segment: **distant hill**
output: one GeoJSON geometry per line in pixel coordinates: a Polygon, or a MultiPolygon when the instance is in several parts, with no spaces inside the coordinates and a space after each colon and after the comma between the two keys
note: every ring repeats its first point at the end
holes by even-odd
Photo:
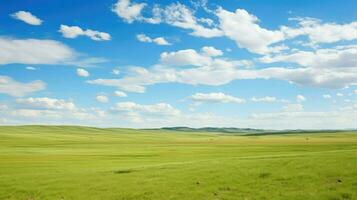
{"type": "Polygon", "coordinates": [[[335,133],[339,132],[354,131],[352,130],[305,130],[301,129],[291,130],[274,130],[262,129],[246,128],[224,127],[204,127],[200,128],[182,127],[162,127],[161,130],[179,131],[186,132],[214,132],[219,133],[236,134],[240,134],[248,136],[269,135],[291,134],[295,134],[314,133],[335,133]]]}
{"type": "Polygon", "coordinates": [[[163,127],[162,130],[178,131],[191,132],[210,132],[229,133],[245,133],[243,134],[252,133],[264,133],[269,132],[269,130],[257,129],[247,128],[243,128],[225,127],[204,127],[200,128],[182,127],[163,127]]]}

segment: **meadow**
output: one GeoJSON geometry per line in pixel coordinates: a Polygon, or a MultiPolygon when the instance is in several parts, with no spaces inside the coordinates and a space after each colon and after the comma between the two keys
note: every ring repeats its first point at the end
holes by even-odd
{"type": "Polygon", "coordinates": [[[267,199],[271,200],[286,199],[311,199],[344,200],[357,199],[357,132],[334,132],[250,135],[238,134],[174,131],[164,130],[105,129],[85,127],[65,126],[2,126],[0,130],[0,199],[18,200],[53,199],[120,200],[240,200],[267,199]]]}

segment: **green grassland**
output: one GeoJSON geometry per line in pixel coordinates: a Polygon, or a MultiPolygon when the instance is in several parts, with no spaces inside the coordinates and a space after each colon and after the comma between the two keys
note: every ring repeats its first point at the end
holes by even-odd
{"type": "Polygon", "coordinates": [[[231,200],[240,199],[244,200],[263,199],[273,200],[282,199],[313,199],[342,200],[357,199],[357,132],[300,133],[284,134],[246,135],[209,132],[191,132],[163,130],[101,129],[97,128],[62,126],[25,126],[21,127],[0,127],[0,199],[22,199],[26,200],[45,199],[53,200],[57,199],[140,200],[208,200],[212,199],[231,200]]]}

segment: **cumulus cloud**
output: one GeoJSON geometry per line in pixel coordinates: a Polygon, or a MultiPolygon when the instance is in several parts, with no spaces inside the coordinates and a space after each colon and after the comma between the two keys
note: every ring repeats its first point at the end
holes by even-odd
{"type": "Polygon", "coordinates": [[[277,30],[270,30],[263,28],[258,24],[259,20],[258,18],[247,11],[243,9],[238,9],[233,13],[222,8],[216,10],[216,15],[219,19],[219,27],[223,34],[225,36],[235,41],[240,48],[245,48],[251,52],[260,54],[275,53],[289,48],[284,45],[279,45],[271,46],[274,44],[303,35],[307,35],[312,45],[320,43],[331,43],[346,40],[352,40],[357,39],[357,22],[352,22],[347,24],[323,23],[320,20],[311,18],[294,18],[292,19],[298,21],[298,27],[281,26],[281,28],[277,30]]]}
{"type": "Polygon", "coordinates": [[[259,59],[264,63],[287,62],[296,63],[301,66],[313,68],[323,68],[327,69],[340,68],[338,69],[345,68],[353,68],[357,66],[357,46],[353,45],[348,45],[346,46],[338,46],[334,48],[320,49],[313,51],[299,51],[288,54],[280,54],[273,56],[265,56],[259,59]]]}
{"type": "Polygon", "coordinates": [[[265,96],[263,97],[252,97],[251,100],[253,102],[271,103],[279,102],[283,103],[287,103],[288,101],[284,99],[279,99],[275,97],[269,96],[265,96]]]}
{"type": "Polygon", "coordinates": [[[323,97],[325,99],[331,99],[332,98],[331,95],[327,94],[324,94],[323,97]]]}
{"type": "Polygon", "coordinates": [[[205,54],[204,55],[212,57],[220,56],[224,54],[223,53],[221,50],[214,48],[216,47],[208,46],[204,46],[206,47],[202,47],[201,51],[205,54]]]}
{"type": "Polygon", "coordinates": [[[41,25],[43,21],[29,12],[25,11],[20,11],[13,13],[11,16],[16,19],[19,20],[20,20],[28,24],[33,25],[41,25]]]}
{"type": "Polygon", "coordinates": [[[286,112],[293,112],[302,111],[303,109],[303,105],[299,103],[295,103],[297,104],[288,104],[283,107],[283,110],[286,112]]]}
{"type": "MultiPolygon", "coordinates": [[[[182,56],[182,60],[178,60],[183,64],[192,66],[199,65],[201,66],[190,68],[177,68],[158,66],[153,67],[148,69],[139,67],[130,68],[130,73],[119,79],[99,79],[87,81],[88,83],[116,87],[126,91],[137,92],[144,92],[147,85],[153,85],[159,83],[168,83],[173,82],[194,85],[209,85],[214,86],[226,84],[234,80],[263,79],[271,79],[284,80],[299,85],[306,86],[332,88],[342,88],[351,85],[357,84],[357,70],[342,71],[327,69],[301,68],[294,68],[274,67],[259,69],[241,69],[242,62],[229,61],[217,59],[212,62],[206,60],[188,59],[182,56]],[[200,65],[202,60],[210,65],[201,65],[200,65]]],[[[167,62],[174,60],[171,54],[166,54],[164,58],[171,58],[163,61],[167,64],[176,64],[179,62],[167,62]]]]}
{"type": "Polygon", "coordinates": [[[155,43],[159,45],[170,45],[172,44],[167,41],[166,40],[165,38],[161,37],[156,37],[158,38],[154,38],[153,41],[155,43]]]}
{"type": "Polygon", "coordinates": [[[131,23],[135,20],[140,19],[141,17],[141,13],[142,9],[147,5],[144,3],[136,3],[132,2],[129,0],[118,0],[116,4],[113,6],[112,11],[116,13],[119,17],[123,18],[126,22],[131,23]]]}
{"type": "Polygon", "coordinates": [[[239,77],[246,78],[254,78],[260,75],[253,72],[251,73],[245,70],[240,71],[237,67],[248,65],[246,61],[230,61],[219,59],[212,59],[209,57],[201,55],[194,50],[188,49],[190,50],[182,50],[177,52],[163,53],[161,56],[161,63],[168,65],[175,65],[184,66],[188,65],[193,66],[197,66],[197,68],[184,68],[180,69],[163,67],[159,66],[148,69],[137,67],[133,67],[129,68],[129,73],[124,77],[120,79],[99,79],[88,81],[88,83],[95,84],[118,87],[119,88],[126,91],[137,92],[144,92],[145,88],[144,86],[158,83],[175,82],[196,85],[196,84],[213,85],[220,85],[225,84],[239,77]]]}
{"type": "Polygon", "coordinates": [[[126,91],[140,93],[144,93],[145,91],[145,87],[141,85],[143,84],[147,84],[149,85],[154,84],[157,82],[155,81],[149,81],[149,78],[137,77],[133,77],[129,79],[99,79],[91,80],[87,81],[87,83],[99,85],[109,86],[118,88],[126,91]]]}
{"type": "Polygon", "coordinates": [[[71,101],[67,101],[62,99],[58,99],[45,97],[39,98],[33,98],[32,97],[28,98],[16,99],[16,103],[26,106],[30,108],[44,109],[67,110],[72,110],[76,109],[76,108],[75,104],[71,101]]]}
{"type": "Polygon", "coordinates": [[[300,103],[306,101],[306,98],[302,95],[297,95],[296,97],[296,101],[300,103]]]}
{"type": "Polygon", "coordinates": [[[211,62],[211,58],[200,54],[193,49],[187,49],[185,50],[180,50],[176,52],[165,52],[161,53],[160,58],[160,62],[167,65],[180,66],[184,66],[189,65],[198,66],[209,65],[211,62]]]}
{"type": "Polygon", "coordinates": [[[176,109],[169,104],[165,103],[159,103],[155,104],[147,105],[138,104],[133,102],[120,102],[115,105],[112,109],[112,111],[121,112],[122,112],[126,113],[130,115],[138,115],[142,114],[149,115],[156,115],[165,116],[180,115],[180,110],[176,109]]]}
{"type": "MultiPolygon", "coordinates": [[[[258,25],[258,18],[243,9],[238,9],[234,12],[228,11],[220,7],[215,11],[209,12],[215,14],[219,21],[218,25],[215,24],[212,19],[206,18],[196,18],[193,11],[186,6],[178,2],[172,3],[163,8],[156,4],[152,10],[152,17],[144,17],[141,15],[141,11],[146,4],[133,4],[137,7],[135,14],[131,17],[125,16],[116,10],[116,13],[125,20],[131,24],[134,20],[156,24],[164,23],[184,29],[191,30],[190,34],[199,37],[209,38],[225,36],[235,41],[240,48],[245,48],[254,53],[265,54],[263,53],[277,52],[287,49],[287,47],[283,45],[270,46],[273,44],[285,40],[285,34],[280,30],[270,30],[263,28],[258,25]]],[[[114,7],[118,7],[119,2],[123,10],[130,5],[130,1],[119,1],[114,7]]],[[[149,41],[147,37],[143,40],[149,41]]]]}
{"type": "Polygon", "coordinates": [[[14,81],[11,77],[5,76],[0,76],[0,93],[9,95],[10,96],[18,97],[25,96],[32,93],[46,89],[46,85],[43,81],[39,80],[29,82],[25,83],[19,82],[15,80],[14,81]]]}
{"type": "MultiPolygon", "coordinates": [[[[178,2],[167,5],[163,7],[157,4],[152,7],[152,16],[146,17],[141,15],[142,11],[146,5],[145,3],[134,3],[128,0],[119,0],[114,6],[113,11],[121,18],[130,23],[137,21],[155,24],[165,23],[172,26],[184,29],[191,30],[190,34],[199,37],[211,38],[214,37],[226,37],[236,42],[237,47],[244,48],[253,53],[262,54],[276,53],[290,49],[281,42],[304,35],[308,37],[310,46],[315,46],[320,43],[331,43],[346,40],[353,40],[357,38],[357,22],[353,22],[344,24],[330,23],[324,23],[320,20],[306,17],[304,18],[299,17],[290,19],[298,22],[296,27],[282,25],[279,29],[270,30],[261,26],[258,17],[244,9],[237,9],[233,12],[220,7],[215,10],[208,9],[206,5],[201,7],[209,14],[215,15],[213,17],[219,19],[215,21],[209,18],[197,18],[194,11],[185,5],[178,2]]],[[[197,5],[195,2],[193,5],[197,5]]]]}
{"type": "Polygon", "coordinates": [[[303,18],[300,17],[296,18],[291,18],[290,20],[298,21],[299,25],[298,27],[292,27],[282,26],[282,32],[287,35],[288,38],[293,38],[302,35],[306,35],[312,43],[332,43],[337,42],[343,40],[352,40],[357,39],[357,22],[353,22],[345,24],[327,23],[322,23],[321,20],[316,19],[312,18],[303,18]]]}
{"type": "Polygon", "coordinates": [[[174,52],[163,52],[160,56],[160,64],[151,68],[133,67],[129,68],[129,72],[122,79],[99,79],[88,81],[90,83],[117,87],[125,91],[140,92],[145,92],[145,85],[152,85],[158,83],[163,83],[174,82],[195,85],[199,84],[206,85],[221,85],[226,84],[234,80],[251,79],[274,79],[283,80],[300,85],[309,86],[320,87],[339,88],[348,86],[356,83],[357,71],[354,69],[344,71],[340,71],[329,68],[323,69],[312,67],[289,68],[279,67],[273,67],[258,69],[244,69],[240,68],[249,66],[249,61],[243,60],[230,60],[223,58],[213,58],[198,52],[193,49],[187,49],[174,52]],[[184,66],[181,68],[175,68],[170,66],[184,66]]]}
{"type": "Polygon", "coordinates": [[[200,102],[217,103],[238,103],[238,104],[247,102],[244,99],[232,96],[220,92],[218,93],[197,93],[191,96],[190,99],[196,102],[200,102]]]}
{"type": "Polygon", "coordinates": [[[141,42],[152,43],[154,43],[158,45],[171,45],[171,43],[169,43],[166,39],[162,37],[152,38],[149,37],[144,34],[138,34],[137,36],[136,34],[136,38],[141,42]]]}
{"type": "Polygon", "coordinates": [[[127,97],[127,94],[125,92],[119,91],[115,91],[114,94],[114,96],[119,97],[127,97]]]}
{"type": "Polygon", "coordinates": [[[78,76],[82,77],[86,77],[90,76],[90,73],[86,70],[82,68],[78,68],[76,71],[78,76]]]}
{"type": "Polygon", "coordinates": [[[0,105],[0,115],[7,120],[0,120],[0,123],[11,124],[70,124],[111,127],[116,126],[142,128],[150,128],[166,126],[180,126],[203,127],[202,122],[204,122],[204,126],[230,127],[235,126],[246,127],[272,129],[343,129],[347,127],[356,128],[357,111],[357,107],[353,106],[347,107],[342,110],[334,111],[324,111],[314,112],[299,110],[301,111],[287,111],[283,110],[278,112],[254,113],[246,118],[234,117],[227,117],[208,112],[202,113],[184,113],[171,106],[172,111],[166,102],[161,106],[156,106],[159,108],[154,109],[156,104],[145,105],[132,102],[122,102],[117,111],[115,106],[108,111],[94,108],[69,110],[55,109],[16,108],[5,105],[0,105]]]}
{"type": "Polygon", "coordinates": [[[113,69],[111,73],[115,75],[119,75],[120,73],[120,69],[118,68],[114,68],[116,69],[113,69]]]}
{"type": "MultiPolygon", "coordinates": [[[[157,65],[149,68],[131,67],[122,79],[99,79],[88,81],[89,83],[116,87],[122,90],[134,92],[144,92],[147,85],[172,82],[196,85],[209,85],[214,86],[226,84],[234,80],[253,79],[277,79],[304,86],[331,88],[342,88],[357,85],[357,45],[350,45],[331,47],[308,51],[310,50],[288,49],[282,42],[306,34],[313,43],[330,43],[343,40],[353,40],[355,36],[355,22],[346,24],[324,23],[318,20],[308,18],[298,19],[298,27],[291,27],[283,26],[278,29],[272,30],[261,26],[258,17],[243,9],[237,9],[232,12],[220,7],[208,14],[214,14],[218,19],[217,23],[207,18],[202,20],[195,17],[195,12],[183,4],[173,3],[163,7],[158,5],[154,6],[152,12],[153,16],[149,19],[142,16],[134,19],[142,22],[155,23],[166,23],[170,25],[192,31],[190,34],[201,37],[218,37],[225,36],[235,41],[239,47],[248,49],[250,52],[265,55],[257,60],[264,63],[279,63],[280,67],[252,68],[246,69],[253,62],[244,60],[235,61],[222,57],[222,51],[212,47],[204,47],[199,51],[192,49],[185,49],[172,52],[163,52],[157,65]],[[327,31],[326,38],[317,38],[323,31],[327,31]],[[289,68],[285,66],[288,62],[289,68]]],[[[142,41],[152,41],[150,37],[141,37],[142,41]]]]}
{"type": "Polygon", "coordinates": [[[145,92],[145,85],[152,85],[158,83],[163,83],[174,82],[195,85],[199,84],[208,85],[220,85],[228,83],[233,80],[240,77],[248,78],[257,77],[257,73],[251,73],[244,70],[240,71],[239,67],[245,67],[251,64],[249,61],[243,60],[232,60],[208,57],[208,56],[201,54],[192,49],[188,49],[184,50],[180,50],[176,52],[165,52],[160,55],[160,64],[148,69],[141,67],[132,67],[128,68],[128,71],[124,77],[119,79],[99,79],[87,81],[88,83],[116,87],[122,90],[133,92],[145,92]],[[176,68],[173,66],[182,66],[182,68],[176,68]]]}
{"type": "Polygon", "coordinates": [[[102,127],[105,121],[103,121],[106,115],[105,111],[94,108],[89,108],[85,109],[76,107],[73,102],[59,99],[43,97],[42,98],[38,98],[16,99],[15,105],[11,106],[7,106],[3,108],[0,107],[0,115],[7,119],[6,124],[42,124],[46,125],[53,124],[64,124],[89,125],[93,126],[95,124],[102,127]]]}
{"type": "Polygon", "coordinates": [[[283,47],[271,47],[270,45],[284,40],[284,34],[278,30],[274,31],[262,28],[257,24],[259,20],[257,17],[249,13],[243,9],[238,9],[234,12],[228,11],[222,8],[218,8],[216,12],[220,22],[219,25],[220,29],[223,31],[224,35],[231,39],[235,41],[240,48],[245,48],[254,53],[262,54],[281,50],[283,47]]]}
{"type": "Polygon", "coordinates": [[[92,30],[90,29],[84,30],[81,28],[77,26],[71,26],[63,25],[63,23],[60,27],[59,32],[63,34],[61,35],[66,38],[76,38],[79,36],[86,36],[93,40],[98,41],[106,41],[111,39],[111,38],[110,34],[103,32],[92,30]]]}
{"type": "Polygon", "coordinates": [[[264,56],[259,60],[265,63],[285,62],[297,64],[299,67],[289,71],[296,71],[295,75],[291,74],[290,81],[303,85],[307,85],[320,87],[341,88],[357,84],[356,83],[357,73],[356,66],[357,68],[357,46],[353,45],[349,45],[345,46],[339,46],[327,49],[319,49],[315,51],[299,51],[288,54],[281,54],[273,56],[264,56]]]}
{"type": "Polygon", "coordinates": [[[162,21],[170,25],[181,28],[186,29],[188,29],[192,30],[191,34],[195,36],[210,38],[220,36],[222,36],[222,31],[215,27],[206,27],[202,24],[200,24],[198,19],[195,17],[190,9],[184,5],[177,2],[178,3],[173,3],[160,10],[155,12],[160,12],[161,20],[162,21]]]}
{"type": "Polygon", "coordinates": [[[345,96],[344,95],[343,93],[336,93],[336,96],[341,97],[345,96]]]}
{"type": "Polygon", "coordinates": [[[108,103],[109,101],[108,97],[104,95],[97,95],[96,98],[97,101],[101,103],[108,103]]]}
{"type": "Polygon", "coordinates": [[[2,50],[0,52],[0,65],[5,64],[15,64],[13,63],[22,64],[55,64],[62,63],[70,61],[74,59],[76,54],[74,50],[60,42],[52,40],[26,39],[17,39],[0,37],[0,45],[2,50]]]}
{"type": "Polygon", "coordinates": [[[165,23],[169,25],[193,31],[189,34],[196,36],[208,38],[222,36],[222,31],[215,27],[211,27],[213,24],[212,20],[205,18],[201,18],[197,19],[193,14],[192,10],[186,6],[178,2],[170,4],[162,8],[158,5],[155,5],[152,10],[152,17],[142,17],[141,13],[143,9],[146,5],[145,3],[133,3],[128,0],[119,0],[114,6],[112,10],[114,12],[120,17],[129,23],[136,21],[145,22],[155,24],[165,23]]]}

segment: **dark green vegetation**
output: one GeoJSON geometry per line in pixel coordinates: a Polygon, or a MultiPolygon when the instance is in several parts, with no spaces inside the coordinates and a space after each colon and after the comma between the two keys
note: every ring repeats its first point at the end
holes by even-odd
{"type": "Polygon", "coordinates": [[[194,132],[204,132],[209,133],[207,132],[220,133],[238,134],[241,135],[269,135],[280,134],[278,135],[285,134],[295,134],[316,133],[330,133],[343,132],[347,132],[356,131],[354,130],[269,130],[261,129],[243,128],[225,127],[221,128],[217,127],[205,127],[201,128],[181,127],[164,127],[160,129],[147,129],[150,130],[166,130],[173,131],[194,132]]]}
{"type": "Polygon", "coordinates": [[[193,132],[207,132],[226,133],[235,133],[239,134],[252,133],[261,133],[268,132],[262,129],[257,129],[243,128],[225,127],[227,128],[208,127],[199,128],[183,127],[163,127],[162,130],[176,131],[193,132]]]}
{"type": "Polygon", "coordinates": [[[279,134],[255,136],[222,134],[199,132],[183,132],[163,130],[100,129],[96,128],[55,126],[26,126],[24,127],[0,127],[0,199],[87,199],[111,199],[140,200],[144,199],[163,200],[175,199],[179,200],[240,199],[312,199],[345,200],[357,198],[357,132],[279,134]]]}

